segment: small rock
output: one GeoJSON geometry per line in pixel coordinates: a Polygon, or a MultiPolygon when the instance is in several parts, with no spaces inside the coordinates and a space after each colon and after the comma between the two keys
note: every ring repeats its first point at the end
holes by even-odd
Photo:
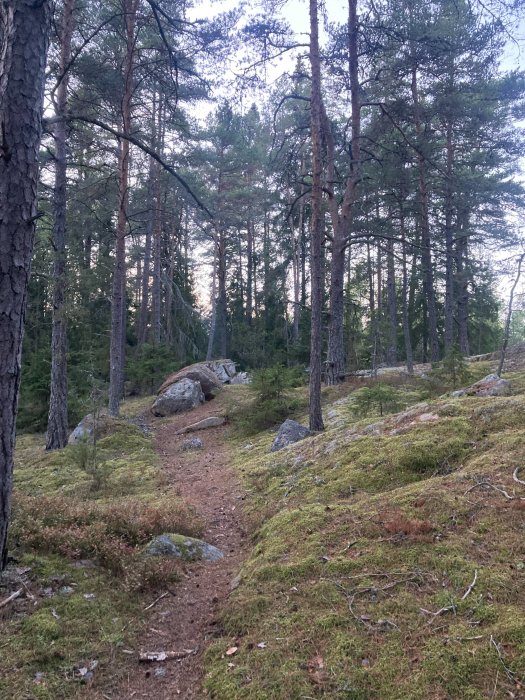
{"type": "Polygon", "coordinates": [[[495,374],[489,374],[481,380],[469,387],[466,391],[468,395],[497,397],[498,396],[507,396],[511,394],[511,385],[509,381],[502,379],[495,374]]]}
{"type": "Polygon", "coordinates": [[[176,534],[165,533],[152,539],[143,551],[143,556],[147,558],[154,556],[169,556],[189,561],[215,561],[224,557],[223,552],[217,548],[202,540],[197,539],[176,534]]]}
{"type": "Polygon", "coordinates": [[[222,426],[226,421],[225,417],[219,416],[211,416],[195,423],[185,427],[176,432],[176,435],[179,435],[198,431],[214,427],[222,426]]]}
{"type": "Polygon", "coordinates": [[[154,670],[154,676],[157,677],[162,677],[166,676],[167,672],[167,671],[166,667],[156,667],[154,670]]]}
{"type": "Polygon", "coordinates": [[[203,449],[203,443],[201,439],[197,438],[193,438],[188,440],[183,441],[182,446],[182,450],[186,451],[190,450],[203,449]]]}
{"type": "Polygon", "coordinates": [[[277,435],[273,443],[270,451],[273,452],[280,450],[287,446],[302,440],[311,435],[309,429],[295,421],[288,418],[280,427],[277,435]]]}

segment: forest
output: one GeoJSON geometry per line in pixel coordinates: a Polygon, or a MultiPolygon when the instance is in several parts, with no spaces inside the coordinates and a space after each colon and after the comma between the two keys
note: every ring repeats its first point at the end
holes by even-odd
{"type": "MultiPolygon", "coordinates": [[[[523,159],[525,155],[525,72],[518,66],[524,17],[522,0],[438,0],[429,4],[404,0],[254,0],[250,2],[170,0],[2,0],[0,18],[0,571],[7,566],[9,553],[28,534],[16,524],[20,512],[31,518],[31,505],[11,501],[16,432],[22,448],[38,434],[41,458],[58,470],[83,459],[79,480],[90,475],[96,502],[113,500],[99,467],[112,461],[96,443],[81,457],[69,446],[71,430],[88,414],[113,420],[118,434],[135,404],[143,411],[166,377],[195,364],[231,360],[250,386],[224,388],[210,405],[233,426],[235,451],[246,441],[248,421],[260,428],[265,451],[270,430],[289,415],[308,422],[307,434],[332,436],[337,405],[351,395],[352,421],[405,409],[417,400],[431,401],[483,377],[475,371],[501,359],[494,381],[501,381],[505,352],[525,341],[525,312],[521,266],[525,261],[523,159]],[[8,550],[8,525],[13,517],[13,540],[8,550]]],[[[346,694],[331,687],[320,651],[305,664],[317,698],[437,698],[427,687],[402,696],[364,684],[346,694]]],[[[211,670],[210,698],[310,698],[299,682],[281,695],[275,689],[250,693],[219,685],[211,670]]],[[[440,479],[444,463],[465,458],[468,441],[456,412],[449,415],[465,444],[413,471],[397,488],[412,483],[419,470],[440,479]]],[[[252,482],[269,493],[247,508],[281,518],[269,505],[276,484],[260,465],[257,441],[252,482]]],[[[503,663],[502,648],[496,644],[501,671],[520,698],[519,674],[503,663]]],[[[302,494],[300,482],[287,483],[284,500],[302,494]]],[[[63,542],[51,551],[67,558],[75,548],[63,542]]],[[[424,540],[429,532],[409,529],[403,536],[424,540]]],[[[442,405],[415,415],[438,417],[442,405]]],[[[221,437],[214,450],[233,450],[221,437]]],[[[468,697],[450,688],[443,698],[468,697]]],[[[187,526],[183,534],[198,535],[205,531],[187,526]]],[[[509,501],[524,501],[503,488],[509,501]]],[[[473,390],[467,396],[497,396],[473,390]]]]}

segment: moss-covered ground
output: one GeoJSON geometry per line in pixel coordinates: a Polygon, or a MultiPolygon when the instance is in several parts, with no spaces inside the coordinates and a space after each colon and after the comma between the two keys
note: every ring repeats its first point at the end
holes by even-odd
{"type": "MultiPolygon", "coordinates": [[[[44,436],[23,434],[18,441],[15,460],[13,514],[10,551],[13,561],[0,581],[0,600],[4,600],[13,590],[23,588],[23,595],[0,610],[0,697],[11,700],[98,697],[99,687],[109,690],[126,670],[127,652],[140,628],[141,610],[156,595],[153,591],[177,579],[181,564],[170,560],[144,560],[139,556],[143,545],[154,535],[168,531],[198,536],[203,528],[197,517],[181,501],[162,477],[150,434],[129,420],[110,421],[106,419],[95,450],[87,443],[48,453],[44,450],[44,436]]],[[[142,402],[124,406],[123,414],[130,416],[143,409],[142,402]]]]}
{"type": "MultiPolygon", "coordinates": [[[[352,407],[356,394],[340,395],[325,409],[327,431],[276,453],[267,453],[274,435],[270,430],[247,441],[237,439],[238,467],[248,489],[247,507],[254,526],[253,549],[221,620],[221,634],[207,650],[207,696],[219,700],[266,700],[328,698],[340,700],[472,700],[525,697],[525,488],[513,479],[514,470],[522,464],[525,451],[525,373],[512,374],[513,396],[497,398],[433,398],[421,405],[422,390],[408,386],[404,405],[413,407],[401,415],[373,416],[357,421],[352,407]],[[231,657],[224,653],[232,646],[238,649],[231,657]]],[[[489,368],[481,365],[475,372],[486,375],[489,368]]]]}

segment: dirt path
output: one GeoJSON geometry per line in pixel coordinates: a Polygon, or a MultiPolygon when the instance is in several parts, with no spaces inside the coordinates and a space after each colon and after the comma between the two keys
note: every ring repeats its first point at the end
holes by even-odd
{"type": "Polygon", "coordinates": [[[242,491],[238,477],[230,466],[224,426],[180,436],[175,434],[178,429],[212,415],[217,415],[219,401],[212,401],[187,414],[167,419],[153,421],[156,445],[167,480],[188,503],[193,506],[205,524],[203,539],[224,551],[224,558],[218,562],[187,565],[183,581],[171,588],[174,595],[170,594],[145,613],[145,635],[140,641],[139,651],[197,649],[197,652],[180,661],[169,661],[137,666],[115,699],[147,698],[153,700],[164,700],[176,698],[191,699],[202,698],[202,652],[216,630],[218,613],[230,593],[232,581],[239,572],[245,553],[246,534],[243,527],[241,503],[242,491]],[[204,443],[204,449],[182,451],[182,442],[190,437],[199,437],[204,443]]]}

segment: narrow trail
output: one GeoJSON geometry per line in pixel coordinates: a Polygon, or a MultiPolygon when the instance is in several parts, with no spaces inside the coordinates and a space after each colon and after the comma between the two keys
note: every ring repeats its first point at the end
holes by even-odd
{"type": "Polygon", "coordinates": [[[201,406],[193,411],[167,419],[152,419],[151,423],[155,430],[155,442],[167,482],[194,508],[205,524],[203,539],[221,549],[225,558],[216,562],[193,563],[186,566],[182,581],[170,588],[171,592],[145,613],[145,634],[139,641],[139,651],[176,651],[195,648],[197,652],[183,659],[147,664],[138,664],[121,688],[117,697],[121,700],[136,698],[148,698],[152,700],[165,700],[177,697],[189,700],[202,698],[204,694],[201,684],[203,678],[202,653],[217,628],[217,616],[231,591],[232,581],[240,570],[246,551],[246,535],[242,520],[242,488],[238,477],[229,465],[229,455],[225,437],[226,426],[222,426],[187,435],[176,435],[177,430],[212,415],[217,415],[218,399],[201,406]],[[203,449],[182,451],[182,441],[198,435],[204,445],[203,449]]]}

